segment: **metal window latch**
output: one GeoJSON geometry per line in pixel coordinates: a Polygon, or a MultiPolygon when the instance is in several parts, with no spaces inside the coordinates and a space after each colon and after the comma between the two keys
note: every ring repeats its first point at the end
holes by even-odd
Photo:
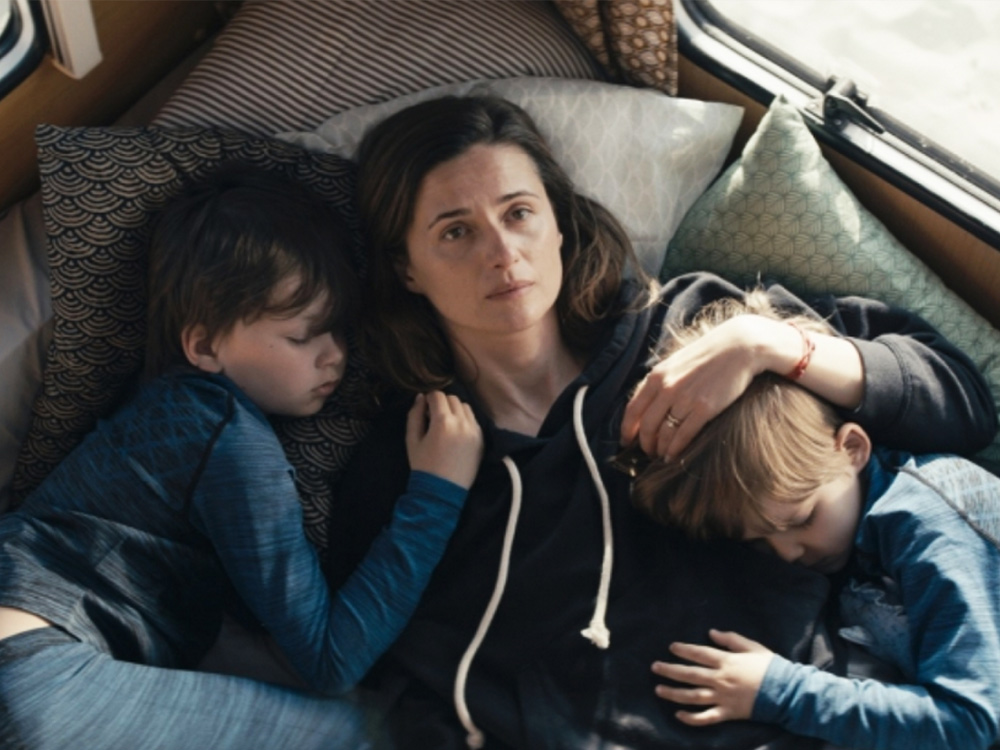
{"type": "Polygon", "coordinates": [[[838,130],[842,130],[848,122],[867,128],[877,134],[885,133],[885,129],[865,108],[867,104],[867,96],[859,91],[855,83],[850,78],[840,78],[833,76],[828,81],[828,85],[822,97],[822,112],[824,121],[832,125],[838,130]]]}

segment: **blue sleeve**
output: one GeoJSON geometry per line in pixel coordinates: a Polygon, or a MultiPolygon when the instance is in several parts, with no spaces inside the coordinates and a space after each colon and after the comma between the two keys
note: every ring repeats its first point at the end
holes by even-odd
{"type": "Polygon", "coordinates": [[[837,676],[808,665],[793,663],[775,654],[768,669],[753,710],[752,719],[778,725],[795,734],[819,738],[834,745],[855,750],[883,750],[887,748],[919,748],[923,750],[987,750],[997,738],[995,717],[963,696],[921,686],[888,684],[869,679],[854,679],[837,676]]]}
{"type": "Polygon", "coordinates": [[[467,492],[456,484],[426,473],[412,472],[406,493],[399,500],[390,524],[381,532],[363,562],[339,590],[330,594],[315,548],[305,538],[301,508],[290,467],[272,430],[260,416],[238,407],[211,449],[191,502],[191,518],[210,539],[223,566],[246,604],[276,641],[299,674],[314,690],[333,695],[351,689],[394,641],[409,620],[454,529],[467,492]]]}
{"type": "MultiPolygon", "coordinates": [[[[866,748],[976,749],[989,747],[1000,735],[1000,555],[994,542],[980,535],[952,506],[924,484],[906,477],[894,484],[891,496],[879,500],[877,521],[866,517],[858,544],[875,549],[886,573],[898,582],[909,625],[916,673],[911,685],[898,685],[844,678],[775,657],[768,670],[754,708],[753,719],[776,723],[794,732],[859,750],[866,748]]],[[[988,492],[994,508],[1000,508],[1000,482],[978,469],[979,475],[973,484],[973,474],[964,473],[965,492],[988,492]]],[[[953,458],[950,463],[963,471],[961,462],[953,458]]]]}

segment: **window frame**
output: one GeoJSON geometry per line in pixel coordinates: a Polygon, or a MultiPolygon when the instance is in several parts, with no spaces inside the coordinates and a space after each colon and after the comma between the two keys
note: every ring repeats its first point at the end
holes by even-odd
{"type": "Polygon", "coordinates": [[[4,30],[0,30],[0,98],[8,94],[39,66],[47,49],[47,37],[40,4],[32,0],[11,0],[11,18],[13,22],[4,30]]]}
{"type": "Polygon", "coordinates": [[[812,133],[822,142],[897,187],[1000,251],[1000,182],[935,144],[880,109],[866,106],[862,95],[860,109],[875,119],[884,132],[851,120],[836,126],[824,112],[824,96],[831,81],[763,39],[726,18],[707,0],[674,0],[680,52],[693,63],[766,107],[776,94],[782,94],[799,109],[812,133]]]}

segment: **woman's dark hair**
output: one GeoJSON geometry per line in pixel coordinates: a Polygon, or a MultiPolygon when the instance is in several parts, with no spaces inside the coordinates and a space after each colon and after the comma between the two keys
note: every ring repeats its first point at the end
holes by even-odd
{"type": "Polygon", "coordinates": [[[210,339],[227,334],[238,321],[251,322],[262,315],[293,316],[326,291],[330,304],[323,329],[339,331],[356,312],[358,291],[354,273],[347,256],[350,238],[341,218],[303,184],[273,171],[242,163],[228,163],[186,187],[172,199],[155,219],[149,249],[147,337],[145,376],[153,377],[176,365],[187,363],[181,344],[182,333],[188,326],[203,325],[210,339]],[[301,279],[298,288],[286,299],[274,300],[272,293],[279,283],[294,273],[301,279]]]}
{"type": "Polygon", "coordinates": [[[539,174],[564,239],[562,246],[563,280],[556,306],[563,336],[570,347],[583,353],[593,342],[594,325],[618,311],[619,290],[628,269],[643,282],[649,282],[637,261],[627,234],[615,217],[599,204],[579,194],[527,113],[515,104],[492,96],[446,97],[420,103],[395,114],[370,129],[358,149],[360,214],[367,233],[372,311],[367,318],[364,341],[372,362],[394,385],[410,390],[444,387],[455,378],[453,350],[427,298],[408,291],[401,277],[407,262],[406,236],[413,218],[414,206],[423,180],[435,167],[458,157],[475,145],[514,145],[530,156],[539,174]]]}

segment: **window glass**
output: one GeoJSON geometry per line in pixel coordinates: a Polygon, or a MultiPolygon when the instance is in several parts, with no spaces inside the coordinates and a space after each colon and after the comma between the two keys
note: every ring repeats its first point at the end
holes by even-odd
{"type": "Polygon", "coordinates": [[[853,79],[872,107],[877,107],[995,179],[1000,181],[1000,3],[995,0],[744,0],[710,0],[710,5],[729,20],[808,66],[825,78],[834,76],[853,79]]]}

